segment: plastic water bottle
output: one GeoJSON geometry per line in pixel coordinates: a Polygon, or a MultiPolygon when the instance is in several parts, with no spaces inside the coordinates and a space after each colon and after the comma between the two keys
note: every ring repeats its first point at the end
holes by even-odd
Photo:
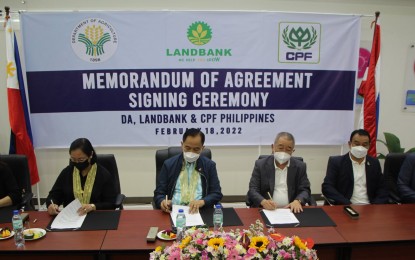
{"type": "Polygon", "coordinates": [[[13,227],[13,231],[15,232],[14,236],[15,244],[17,248],[23,248],[25,244],[24,236],[23,231],[23,224],[21,216],[20,217],[19,212],[18,210],[14,210],[13,213],[12,223],[13,227]]]}
{"type": "Polygon", "coordinates": [[[215,205],[215,209],[213,215],[213,220],[214,230],[217,231],[221,230],[223,223],[223,212],[220,204],[216,204],[218,205],[215,205]]]}
{"type": "Polygon", "coordinates": [[[176,241],[179,242],[182,240],[184,231],[186,224],[186,217],[183,209],[179,209],[178,213],[176,217],[176,226],[177,232],[176,237],[176,241]]]}

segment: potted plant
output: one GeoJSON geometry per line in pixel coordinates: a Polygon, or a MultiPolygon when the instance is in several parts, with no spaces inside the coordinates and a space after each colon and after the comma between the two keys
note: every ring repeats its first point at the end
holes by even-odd
{"type": "MultiPolygon", "coordinates": [[[[385,141],[379,139],[376,141],[378,141],[384,144],[387,148],[389,153],[415,153],[415,147],[411,148],[405,152],[405,148],[402,148],[400,143],[400,139],[395,135],[391,133],[385,132],[384,133],[385,141]]],[[[377,159],[385,159],[386,157],[387,156],[381,153],[378,153],[377,159]]]]}

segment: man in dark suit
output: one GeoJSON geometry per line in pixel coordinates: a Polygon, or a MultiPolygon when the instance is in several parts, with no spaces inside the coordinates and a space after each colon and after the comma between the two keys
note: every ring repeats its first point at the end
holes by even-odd
{"type": "Polygon", "coordinates": [[[302,205],[309,203],[311,194],[310,187],[310,183],[307,176],[305,162],[290,158],[294,151],[295,141],[292,134],[285,132],[281,132],[276,137],[272,149],[273,154],[265,158],[256,161],[249,184],[248,199],[252,207],[257,207],[262,206],[263,208],[272,210],[278,207],[284,207],[289,208],[296,213],[302,211],[302,205]]]}
{"type": "Polygon", "coordinates": [[[348,144],[349,144],[350,152],[342,156],[331,156],[328,161],[327,171],[322,186],[322,192],[327,199],[333,204],[343,205],[356,204],[378,204],[387,203],[388,195],[384,185],[382,171],[378,159],[368,156],[367,152],[370,145],[370,135],[366,130],[360,129],[352,132],[348,144]]]}
{"type": "Polygon", "coordinates": [[[408,154],[405,159],[405,160],[402,165],[400,170],[398,179],[397,184],[400,195],[402,199],[402,202],[407,203],[415,203],[415,154],[408,154]]]}

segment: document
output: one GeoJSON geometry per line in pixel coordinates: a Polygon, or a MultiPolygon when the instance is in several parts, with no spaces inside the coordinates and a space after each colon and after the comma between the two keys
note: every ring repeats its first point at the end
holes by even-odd
{"type": "Polygon", "coordinates": [[[64,208],[55,218],[51,225],[51,229],[77,229],[81,227],[86,217],[86,215],[81,216],[77,213],[78,209],[82,206],[81,202],[77,199],[73,201],[64,208]]]}
{"type": "Polygon", "coordinates": [[[175,227],[176,225],[176,217],[178,213],[179,209],[183,209],[184,212],[186,217],[186,226],[188,227],[204,225],[206,223],[204,223],[200,213],[198,212],[199,213],[190,214],[189,211],[190,210],[189,206],[175,205],[172,206],[171,217],[173,221],[175,227]]]}
{"type": "Polygon", "coordinates": [[[299,224],[299,221],[291,211],[291,210],[287,208],[288,209],[283,208],[285,209],[267,210],[263,210],[264,213],[267,218],[272,225],[277,224],[299,224]]]}

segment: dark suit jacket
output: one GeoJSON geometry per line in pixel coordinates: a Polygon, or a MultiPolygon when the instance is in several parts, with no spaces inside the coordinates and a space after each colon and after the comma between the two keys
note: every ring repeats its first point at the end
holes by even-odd
{"type": "MultiPolygon", "coordinates": [[[[95,204],[97,210],[104,210],[115,209],[115,199],[117,195],[116,191],[115,184],[114,176],[107,171],[103,166],[97,164],[97,170],[96,175],[91,194],[90,203],[95,204]]],[[[62,204],[65,206],[72,202],[75,199],[73,191],[73,166],[67,166],[60,174],[57,179],[48,196],[46,202],[48,207],[53,199],[54,203],[59,205],[62,204]]],[[[81,177],[81,183],[83,187],[82,182],[86,181],[86,176],[85,178],[81,177]]]]}
{"type": "MultiPolygon", "coordinates": [[[[167,194],[170,201],[171,200],[176,186],[177,179],[179,178],[184,160],[183,157],[183,152],[166,160],[163,165],[158,179],[154,193],[153,201],[157,209],[160,209],[160,204],[167,194]]],[[[212,207],[220,201],[223,197],[219,180],[216,168],[216,163],[204,156],[200,156],[196,163],[196,171],[201,175],[202,191],[202,198],[205,202],[204,208],[212,207]]]]}
{"type": "Polygon", "coordinates": [[[415,203],[415,154],[408,154],[400,169],[399,175],[397,183],[398,189],[403,202],[406,203],[415,203]]]}
{"type": "MultiPolygon", "coordinates": [[[[275,181],[275,175],[274,156],[270,154],[270,156],[256,161],[250,181],[248,195],[248,199],[252,207],[259,207],[262,200],[265,199],[269,199],[268,192],[273,196],[275,181]]],[[[306,203],[310,203],[311,190],[310,189],[310,183],[307,176],[305,163],[295,159],[291,158],[287,173],[287,179],[288,195],[289,203],[298,198],[302,202],[302,206],[306,203]]]]}
{"type": "MultiPolygon", "coordinates": [[[[341,156],[333,156],[329,157],[326,175],[322,187],[322,193],[329,199],[334,201],[334,204],[347,205],[351,204],[350,200],[352,196],[354,187],[354,181],[353,168],[349,153],[341,156]]],[[[388,193],[384,186],[382,171],[378,159],[366,155],[366,161],[365,165],[367,189],[368,197],[371,204],[378,204],[387,203],[388,199],[388,193]]]]}

